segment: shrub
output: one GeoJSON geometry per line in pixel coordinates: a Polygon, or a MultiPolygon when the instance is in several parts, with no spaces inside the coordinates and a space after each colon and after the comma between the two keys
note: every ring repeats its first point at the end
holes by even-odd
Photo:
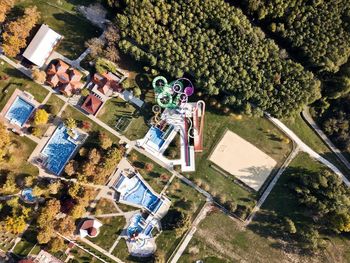
{"type": "Polygon", "coordinates": [[[49,118],[49,114],[43,109],[40,109],[36,111],[34,119],[34,124],[37,125],[45,124],[47,123],[49,118]]]}

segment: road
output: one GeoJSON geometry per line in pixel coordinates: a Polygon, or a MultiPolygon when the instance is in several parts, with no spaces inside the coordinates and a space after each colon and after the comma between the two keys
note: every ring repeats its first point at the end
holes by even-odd
{"type": "Polygon", "coordinates": [[[346,159],[342,153],[330,140],[324,133],[321,129],[316,123],[312,117],[309,111],[309,108],[306,108],[302,113],[302,115],[304,119],[313,129],[328,147],[336,154],[338,158],[347,168],[350,172],[350,162],[346,159]]]}

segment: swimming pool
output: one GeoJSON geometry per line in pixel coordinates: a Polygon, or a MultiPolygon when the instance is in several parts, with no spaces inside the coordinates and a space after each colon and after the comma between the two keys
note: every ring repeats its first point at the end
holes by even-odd
{"type": "Polygon", "coordinates": [[[7,112],[5,118],[9,120],[10,122],[22,127],[27,120],[28,120],[30,116],[33,112],[35,108],[34,106],[25,100],[18,96],[16,98],[7,112]]]}
{"type": "Polygon", "coordinates": [[[165,141],[162,137],[163,137],[163,132],[159,129],[155,127],[151,127],[149,133],[150,131],[150,136],[149,138],[152,143],[157,149],[158,151],[161,148],[165,141]]]}
{"type": "Polygon", "coordinates": [[[126,202],[137,205],[137,206],[141,206],[145,208],[151,212],[156,213],[160,206],[162,205],[163,201],[151,191],[139,177],[135,175],[134,177],[130,179],[122,175],[115,186],[117,191],[124,192],[120,197],[120,199],[126,202]]]}
{"type": "Polygon", "coordinates": [[[27,188],[22,191],[22,196],[24,200],[25,201],[31,203],[33,203],[36,199],[33,195],[32,190],[31,188],[27,188]]]}
{"type": "Polygon", "coordinates": [[[65,126],[61,124],[55,131],[44,148],[41,153],[47,157],[46,164],[46,168],[54,174],[59,175],[62,171],[64,167],[71,157],[73,153],[78,146],[70,140],[65,126]]]}

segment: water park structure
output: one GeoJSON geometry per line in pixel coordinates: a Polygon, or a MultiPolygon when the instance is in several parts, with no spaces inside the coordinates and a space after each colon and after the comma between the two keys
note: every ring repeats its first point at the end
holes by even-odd
{"type": "Polygon", "coordinates": [[[152,108],[154,115],[151,121],[151,127],[145,137],[137,142],[139,146],[143,148],[148,152],[171,166],[180,165],[183,172],[191,172],[195,171],[195,152],[203,152],[203,135],[205,111],[205,105],[204,101],[200,100],[196,102],[190,102],[189,99],[193,95],[195,90],[194,86],[190,80],[186,78],[181,78],[169,83],[164,76],[159,76],[154,79],[152,83],[155,94],[156,105],[152,108]],[[181,146],[181,158],[176,160],[170,160],[164,156],[164,153],[178,133],[180,134],[181,146]]]}

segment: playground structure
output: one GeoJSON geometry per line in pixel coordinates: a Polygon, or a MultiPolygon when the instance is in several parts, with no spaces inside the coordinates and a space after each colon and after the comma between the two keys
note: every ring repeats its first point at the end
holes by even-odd
{"type": "Polygon", "coordinates": [[[164,76],[159,76],[154,79],[152,83],[155,94],[155,99],[157,104],[153,106],[152,110],[154,115],[151,121],[151,128],[144,138],[138,141],[139,146],[143,148],[171,166],[180,165],[183,172],[188,172],[195,171],[195,152],[203,152],[203,137],[205,110],[205,101],[189,102],[190,97],[194,94],[195,88],[191,81],[186,78],[181,78],[169,83],[164,76]],[[180,133],[181,143],[181,159],[177,160],[169,160],[163,154],[171,142],[175,137],[177,133],[180,133]]]}

